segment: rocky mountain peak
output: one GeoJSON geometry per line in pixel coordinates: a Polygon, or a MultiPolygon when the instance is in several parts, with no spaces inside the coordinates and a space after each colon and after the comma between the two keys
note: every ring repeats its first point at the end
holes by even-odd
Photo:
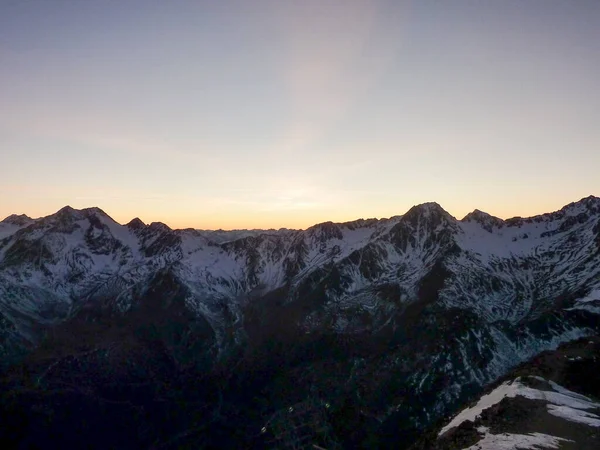
{"type": "Polygon", "coordinates": [[[311,227],[306,231],[317,239],[321,241],[326,241],[333,238],[338,239],[342,239],[343,235],[338,225],[330,221],[318,224],[311,227]]]}
{"type": "Polygon", "coordinates": [[[419,223],[424,223],[433,228],[439,225],[444,221],[450,222],[456,220],[436,202],[429,202],[413,206],[407,213],[402,216],[401,222],[408,223],[415,226],[419,223]]]}
{"type": "Polygon", "coordinates": [[[138,230],[142,229],[146,227],[146,225],[142,220],[137,217],[136,217],[126,224],[126,227],[133,230],[138,230]]]}
{"type": "Polygon", "coordinates": [[[71,225],[75,222],[79,220],[85,219],[86,215],[81,211],[73,208],[67,205],[59,210],[55,213],[42,219],[44,224],[51,224],[60,228],[63,228],[71,225]]]}
{"type": "Polygon", "coordinates": [[[148,227],[148,229],[155,232],[166,233],[173,231],[169,226],[164,223],[160,222],[152,222],[148,227]]]}
{"type": "Polygon", "coordinates": [[[581,224],[589,220],[600,216],[600,198],[593,196],[588,196],[576,202],[573,202],[556,211],[525,218],[517,216],[506,220],[505,223],[507,227],[520,227],[526,224],[541,223],[545,223],[549,224],[553,222],[558,223],[557,229],[551,233],[568,231],[576,224],[581,224]]]}
{"type": "Polygon", "coordinates": [[[6,217],[3,221],[2,219],[1,223],[11,224],[14,225],[23,226],[28,224],[34,221],[34,219],[33,219],[28,216],[24,214],[16,215],[18,214],[13,214],[6,217]]]}
{"type": "Polygon", "coordinates": [[[586,213],[594,215],[600,214],[600,198],[591,195],[576,202],[571,203],[562,208],[560,211],[566,214],[571,215],[582,213],[586,213]]]}
{"type": "Polygon", "coordinates": [[[426,203],[419,204],[412,207],[405,215],[414,214],[418,213],[419,214],[427,216],[445,215],[451,217],[449,213],[442,207],[436,202],[424,202],[426,203]]]}
{"type": "Polygon", "coordinates": [[[102,217],[107,218],[113,221],[114,221],[109,215],[100,208],[98,207],[89,207],[81,210],[81,213],[88,217],[91,216],[102,217]]]}
{"type": "Polygon", "coordinates": [[[66,205],[57,211],[55,214],[65,215],[70,214],[74,214],[79,211],[69,205],[66,205]]]}
{"type": "Polygon", "coordinates": [[[359,219],[342,223],[341,225],[346,228],[352,230],[356,229],[361,228],[371,227],[379,223],[379,219],[374,218],[370,218],[366,219],[361,218],[359,219]]]}
{"type": "Polygon", "coordinates": [[[504,228],[505,223],[502,219],[498,218],[478,209],[476,209],[465,216],[461,221],[464,222],[475,222],[480,224],[486,231],[491,232],[495,228],[504,228]]]}

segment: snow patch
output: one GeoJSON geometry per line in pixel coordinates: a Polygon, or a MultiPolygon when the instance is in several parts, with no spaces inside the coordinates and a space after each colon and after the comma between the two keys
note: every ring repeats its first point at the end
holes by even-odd
{"type": "Polygon", "coordinates": [[[497,435],[491,434],[486,434],[484,438],[472,446],[463,450],[479,450],[483,449],[490,450],[513,450],[518,449],[522,450],[529,449],[559,449],[561,442],[573,442],[565,439],[540,433],[534,433],[526,435],[505,433],[497,435]]]}
{"type": "Polygon", "coordinates": [[[600,418],[598,415],[573,408],[566,406],[548,405],[548,412],[553,415],[569,421],[584,424],[590,426],[596,427],[600,427],[600,418]]]}
{"type": "Polygon", "coordinates": [[[579,310],[588,311],[593,313],[596,314],[600,314],[600,307],[593,306],[591,305],[584,304],[580,305],[577,305],[573,307],[564,309],[568,311],[579,310]]]}
{"type": "Polygon", "coordinates": [[[515,380],[514,382],[506,382],[501,385],[490,393],[482,396],[476,405],[470,408],[467,408],[454,417],[450,423],[443,427],[438,436],[441,436],[451,429],[457,427],[465,421],[469,421],[473,422],[478,418],[484,410],[493,406],[506,397],[512,397],[516,396],[519,389],[522,385],[515,380]]]}
{"type": "Polygon", "coordinates": [[[582,298],[577,300],[578,303],[585,303],[595,301],[600,301],[600,288],[596,288],[591,291],[588,295],[582,298]]]}

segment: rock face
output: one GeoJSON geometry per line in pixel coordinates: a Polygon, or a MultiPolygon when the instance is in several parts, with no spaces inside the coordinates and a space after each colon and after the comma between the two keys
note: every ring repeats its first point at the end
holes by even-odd
{"type": "MultiPolygon", "coordinates": [[[[137,218],[123,227],[98,208],[79,210],[67,207],[45,218],[0,222],[0,344],[8,381],[16,395],[11,404],[30,419],[37,436],[48,422],[31,404],[56,412],[57,402],[93,411],[95,417],[115,400],[128,402],[119,413],[129,416],[137,428],[101,434],[104,448],[121,439],[143,445],[202,445],[260,446],[269,431],[259,433],[270,414],[280,413],[296,403],[329,404],[329,447],[335,439],[343,446],[396,447],[410,443],[422,430],[518,364],[561,343],[597,333],[600,308],[600,199],[590,196],[553,213],[504,221],[477,210],[458,221],[434,202],[416,206],[400,217],[318,224],[306,230],[224,231],[174,230],[161,223],[145,224],[137,218]],[[130,415],[129,408],[160,411],[156,416],[130,415]],[[161,401],[178,412],[163,418],[161,401]],[[63,384],[85,386],[64,394],[63,384]],[[210,430],[193,428],[199,420],[210,424],[210,430]],[[111,390],[115,385],[128,386],[119,395],[111,390]],[[233,433],[229,420],[235,419],[240,425],[233,433]],[[164,428],[153,426],[158,419],[164,428]]],[[[82,427],[63,416],[55,427],[82,427]]],[[[96,431],[112,427],[103,414],[96,431]]]]}

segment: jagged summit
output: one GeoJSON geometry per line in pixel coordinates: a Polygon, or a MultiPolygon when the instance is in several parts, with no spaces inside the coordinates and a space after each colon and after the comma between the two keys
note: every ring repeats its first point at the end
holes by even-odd
{"type": "Polygon", "coordinates": [[[65,206],[59,209],[55,214],[55,215],[60,214],[60,215],[73,214],[79,211],[69,205],[65,205],[65,206]]]}
{"type": "Polygon", "coordinates": [[[56,223],[63,224],[72,223],[80,220],[89,219],[107,219],[116,224],[115,220],[99,207],[90,207],[79,209],[74,208],[69,205],[66,205],[55,213],[41,219],[46,223],[56,223]]]}
{"type": "Polygon", "coordinates": [[[140,218],[136,217],[126,224],[126,227],[130,229],[137,230],[142,229],[146,227],[146,225],[140,218]]]}
{"type": "Polygon", "coordinates": [[[591,195],[578,201],[569,204],[556,211],[537,215],[529,217],[523,217],[517,216],[505,220],[506,225],[510,227],[518,226],[519,227],[526,223],[537,223],[559,221],[567,220],[568,221],[584,221],[591,217],[600,215],[600,198],[591,195]]]}
{"type": "Polygon", "coordinates": [[[489,218],[498,218],[494,216],[493,216],[486,212],[482,211],[478,209],[474,209],[473,211],[464,216],[461,220],[462,221],[471,221],[478,220],[484,218],[484,219],[489,218]]]}
{"type": "Polygon", "coordinates": [[[21,226],[25,225],[34,221],[32,218],[24,214],[12,214],[7,217],[0,222],[3,223],[21,226]]]}
{"type": "Polygon", "coordinates": [[[65,205],[53,214],[50,214],[50,216],[65,215],[74,214],[79,211],[74,208],[68,205],[65,205]]]}
{"type": "Polygon", "coordinates": [[[43,218],[43,222],[48,222],[69,223],[84,219],[86,214],[80,210],[75,209],[68,205],[60,209],[55,213],[50,215],[43,218]]]}
{"type": "Polygon", "coordinates": [[[361,218],[355,220],[341,223],[340,225],[352,230],[353,229],[368,227],[374,226],[382,220],[387,220],[385,219],[369,218],[365,219],[361,218]]]}
{"type": "Polygon", "coordinates": [[[88,207],[80,210],[83,213],[87,215],[95,215],[107,217],[112,219],[107,213],[100,208],[98,207],[88,207]]]}
{"type": "Polygon", "coordinates": [[[310,235],[316,237],[322,241],[326,241],[330,239],[343,239],[343,234],[338,225],[330,221],[315,225],[311,227],[306,230],[310,235]]]}
{"type": "Polygon", "coordinates": [[[409,209],[409,210],[405,215],[415,214],[419,214],[427,216],[438,215],[442,215],[452,217],[443,207],[436,202],[426,202],[421,204],[415,205],[409,209]]]}
{"type": "Polygon", "coordinates": [[[428,202],[422,204],[416,205],[409,209],[400,219],[400,223],[407,223],[416,226],[420,223],[425,223],[432,227],[436,227],[443,223],[448,223],[456,219],[445,210],[436,202],[428,202]]]}
{"type": "Polygon", "coordinates": [[[166,232],[172,231],[172,229],[167,225],[161,222],[152,222],[148,227],[152,230],[166,232]]]}
{"type": "Polygon", "coordinates": [[[563,207],[559,212],[571,213],[575,213],[586,212],[594,214],[600,213],[600,198],[592,195],[583,198],[576,202],[571,203],[563,207]]]}

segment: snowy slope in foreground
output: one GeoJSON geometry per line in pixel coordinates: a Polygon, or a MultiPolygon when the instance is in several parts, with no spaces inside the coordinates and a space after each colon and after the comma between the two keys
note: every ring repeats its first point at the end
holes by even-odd
{"type": "Polygon", "coordinates": [[[451,420],[438,434],[438,439],[444,440],[447,434],[452,439],[457,439],[457,428],[461,430],[474,429],[477,435],[475,444],[460,446],[465,450],[544,449],[557,449],[569,444],[569,448],[583,449],[596,448],[594,443],[600,443],[600,403],[594,401],[588,397],[564,388],[556,383],[537,376],[524,378],[520,377],[502,384],[488,394],[482,396],[475,406],[464,409],[451,420]],[[515,407],[510,403],[520,398],[525,403],[515,407]],[[542,387],[533,388],[524,384],[533,382],[542,387]],[[470,425],[463,429],[465,423],[470,425]]]}
{"type": "Polygon", "coordinates": [[[567,420],[584,424],[595,427],[600,427],[600,416],[588,411],[591,410],[600,413],[600,403],[593,402],[590,398],[566,389],[552,381],[548,381],[540,377],[534,377],[539,381],[546,382],[552,387],[552,391],[534,389],[522,384],[520,378],[504,383],[490,393],[481,397],[475,406],[462,411],[447,425],[439,432],[440,436],[466,421],[474,422],[481,414],[485,410],[495,405],[505,398],[520,396],[529,399],[546,401],[549,413],[567,420]]]}
{"type": "Polygon", "coordinates": [[[484,395],[480,395],[469,407],[464,407],[440,429],[434,430],[413,448],[420,450],[479,449],[540,449],[553,448],[581,450],[598,450],[600,442],[600,390],[596,375],[600,367],[600,337],[589,337],[561,345],[557,350],[544,352],[518,367],[504,377],[504,381],[489,388],[484,395]]]}

